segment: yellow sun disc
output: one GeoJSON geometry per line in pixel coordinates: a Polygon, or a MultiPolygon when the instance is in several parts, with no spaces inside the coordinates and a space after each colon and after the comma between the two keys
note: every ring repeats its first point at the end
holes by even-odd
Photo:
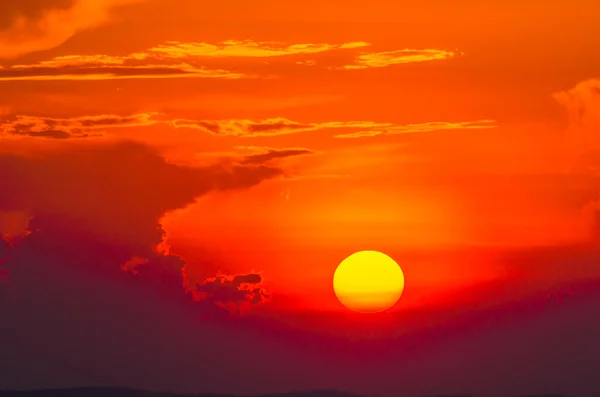
{"type": "Polygon", "coordinates": [[[400,298],[404,289],[404,276],[400,267],[392,258],[378,251],[360,251],[349,256],[341,262],[334,273],[333,282],[334,292],[341,303],[350,310],[361,313],[374,313],[384,311],[395,305],[400,298]]]}

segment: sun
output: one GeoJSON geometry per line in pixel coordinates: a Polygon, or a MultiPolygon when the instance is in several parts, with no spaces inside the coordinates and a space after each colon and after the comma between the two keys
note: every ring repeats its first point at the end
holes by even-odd
{"type": "Polygon", "coordinates": [[[378,251],[360,251],[349,256],[340,263],[333,276],[333,286],[335,294],[341,303],[350,310],[361,313],[375,313],[384,311],[395,305],[402,295],[404,288],[404,275],[399,265],[390,257],[378,251]]]}

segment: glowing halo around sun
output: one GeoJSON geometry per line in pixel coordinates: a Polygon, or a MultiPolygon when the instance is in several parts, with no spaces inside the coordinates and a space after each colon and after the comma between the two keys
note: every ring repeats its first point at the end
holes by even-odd
{"type": "Polygon", "coordinates": [[[340,302],[350,310],[361,313],[375,313],[384,311],[395,305],[402,295],[404,288],[404,275],[399,265],[390,257],[378,251],[360,251],[349,256],[338,265],[333,277],[333,286],[335,294],[340,302]]]}

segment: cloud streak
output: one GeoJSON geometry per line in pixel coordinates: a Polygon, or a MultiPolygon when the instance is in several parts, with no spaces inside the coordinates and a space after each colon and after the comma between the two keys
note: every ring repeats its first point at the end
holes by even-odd
{"type": "MultiPolygon", "coordinates": [[[[54,118],[20,115],[0,125],[0,136],[25,136],[56,139],[85,138],[103,135],[107,129],[150,126],[160,124],[178,129],[183,128],[192,129],[215,136],[227,136],[245,138],[268,137],[318,131],[337,130],[349,131],[333,135],[334,138],[348,139],[388,135],[448,130],[475,129],[488,129],[497,127],[495,120],[485,120],[454,122],[439,121],[413,124],[399,124],[368,121],[299,122],[283,118],[273,118],[261,120],[237,119],[211,120],[169,119],[156,113],[139,113],[127,116],[113,115],[101,115],[70,118],[54,118]]],[[[251,146],[238,146],[246,151],[251,150],[242,161],[247,163],[267,161],[280,158],[314,153],[306,148],[293,148],[279,149],[251,146]]]]}
{"type": "Polygon", "coordinates": [[[316,154],[315,152],[309,149],[300,147],[288,148],[273,148],[265,147],[248,146],[244,147],[236,147],[236,149],[249,150],[254,153],[245,156],[241,162],[243,164],[266,164],[278,160],[291,157],[310,155],[316,154]]]}
{"type": "Polygon", "coordinates": [[[371,68],[380,68],[400,64],[424,62],[438,60],[444,60],[453,58],[460,54],[455,52],[436,49],[403,49],[400,50],[370,53],[359,55],[355,60],[353,64],[343,66],[342,69],[349,70],[355,70],[371,68]]]}
{"type": "Polygon", "coordinates": [[[215,69],[198,66],[193,66],[187,63],[162,64],[156,63],[144,64],[136,54],[126,56],[86,55],[63,56],[33,64],[13,65],[8,67],[0,68],[0,81],[17,81],[21,80],[29,81],[64,80],[105,80],[128,79],[153,79],[176,78],[207,78],[236,79],[250,76],[221,69],[215,69]]]}
{"type": "Polygon", "coordinates": [[[245,40],[241,41],[233,40],[229,40],[216,44],[212,44],[197,42],[184,43],[173,41],[151,48],[145,52],[135,54],[138,58],[143,59],[150,57],[155,58],[179,59],[192,57],[205,58],[227,58],[231,57],[262,58],[277,57],[293,55],[312,54],[320,53],[340,49],[354,49],[369,46],[369,43],[361,42],[352,42],[340,44],[317,43],[289,44],[278,42],[258,42],[251,40],[245,40]]]}
{"type": "Polygon", "coordinates": [[[302,123],[283,118],[273,118],[259,121],[241,119],[235,120],[191,120],[177,119],[170,122],[173,127],[197,129],[206,133],[217,136],[259,137],[283,135],[320,130],[351,129],[359,129],[359,131],[334,135],[337,138],[356,138],[388,134],[415,133],[442,130],[465,129],[479,129],[496,128],[496,123],[492,120],[485,120],[458,122],[431,122],[416,124],[399,125],[391,123],[384,123],[369,121],[336,121],[316,123],[302,123]]]}
{"type": "Polygon", "coordinates": [[[185,128],[196,129],[209,134],[217,136],[262,136],[281,135],[314,130],[315,126],[309,123],[302,123],[296,122],[283,118],[272,118],[260,121],[256,121],[244,119],[216,120],[199,120],[177,119],[171,121],[171,125],[175,128],[185,128]]]}
{"type": "Polygon", "coordinates": [[[326,129],[347,128],[363,128],[386,127],[394,125],[389,123],[380,123],[368,121],[354,121],[338,122],[338,121],[318,123],[306,123],[294,121],[284,118],[271,118],[257,121],[245,119],[213,120],[197,120],[175,119],[170,122],[173,127],[178,128],[187,128],[196,129],[217,136],[257,137],[282,135],[326,129]]]}
{"type": "Polygon", "coordinates": [[[404,134],[411,133],[417,133],[437,131],[448,130],[477,129],[488,129],[497,127],[495,120],[477,120],[479,121],[455,122],[431,122],[416,124],[399,125],[381,129],[375,130],[359,131],[351,133],[334,135],[335,138],[349,139],[354,138],[372,137],[382,135],[404,134]]]}
{"type": "MultiPolygon", "coordinates": [[[[18,64],[0,68],[0,81],[35,81],[80,80],[149,79],[182,78],[203,78],[226,79],[255,78],[259,76],[238,71],[233,71],[220,68],[211,68],[199,63],[211,60],[215,61],[233,58],[258,59],[291,56],[304,56],[339,50],[348,51],[356,51],[372,44],[364,42],[351,42],[340,44],[319,43],[289,44],[274,42],[257,42],[250,40],[238,41],[230,40],[215,44],[196,42],[170,42],[141,51],[119,56],[102,54],[61,56],[33,64],[18,64]]],[[[453,52],[433,49],[415,50],[404,50],[359,54],[352,64],[339,67],[328,67],[332,70],[352,70],[383,67],[396,64],[448,59],[457,55],[453,52]]],[[[318,63],[313,60],[297,60],[293,64],[313,66],[318,63]]],[[[267,73],[263,77],[268,78],[272,75],[267,73]]]]}
{"type": "Polygon", "coordinates": [[[87,116],[72,118],[54,118],[18,115],[12,120],[0,125],[0,135],[17,136],[24,136],[56,139],[85,138],[103,135],[104,130],[112,128],[139,127],[152,125],[160,122],[151,118],[156,114],[150,113],[141,113],[128,116],[108,115],[87,116]]]}
{"type": "Polygon", "coordinates": [[[340,49],[353,49],[371,45],[363,42],[354,42],[339,44],[318,43],[314,44],[289,44],[274,42],[236,41],[230,40],[215,44],[192,42],[188,43],[170,42],[142,51],[120,56],[102,54],[61,56],[34,64],[22,64],[5,67],[0,67],[0,81],[33,81],[143,79],[186,78],[205,78],[236,79],[255,76],[227,70],[208,68],[202,65],[197,65],[198,59],[247,58],[265,58],[292,55],[313,54],[340,49]]]}

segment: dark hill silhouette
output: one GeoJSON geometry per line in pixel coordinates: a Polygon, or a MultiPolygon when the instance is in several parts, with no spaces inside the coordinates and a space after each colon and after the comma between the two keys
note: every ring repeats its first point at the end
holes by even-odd
{"type": "MultiPolygon", "coordinates": [[[[85,388],[59,389],[33,390],[0,390],[0,397],[242,397],[230,394],[213,394],[209,393],[187,394],[182,394],[163,392],[156,392],[124,388],[106,387],[87,387],[85,388]]],[[[261,395],[243,396],[246,397],[368,397],[362,395],[336,390],[309,390],[305,391],[296,391],[285,393],[277,393],[261,395]]],[[[542,394],[538,395],[524,395],[516,397],[566,397],[568,396],[553,394],[542,394]]],[[[431,397],[474,397],[476,396],[465,394],[459,395],[446,395],[428,396],[431,397]]]]}

